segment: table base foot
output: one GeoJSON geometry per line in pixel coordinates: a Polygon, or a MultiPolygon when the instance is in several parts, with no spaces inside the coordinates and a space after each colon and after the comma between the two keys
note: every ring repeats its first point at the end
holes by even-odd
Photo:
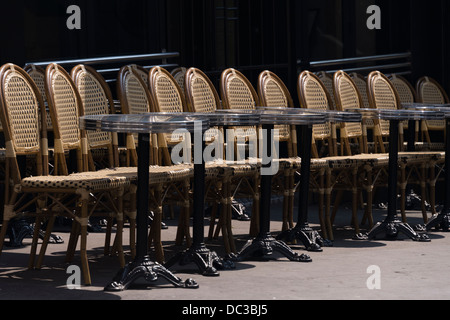
{"type": "Polygon", "coordinates": [[[200,272],[204,276],[220,276],[218,270],[227,270],[235,268],[235,264],[231,259],[225,260],[221,259],[217,254],[217,253],[208,249],[203,245],[199,246],[194,246],[185,251],[178,253],[165,264],[168,269],[177,263],[182,266],[192,263],[196,264],[200,272]]]}
{"type": "Polygon", "coordinates": [[[331,247],[332,243],[322,238],[319,233],[308,226],[304,226],[302,227],[295,227],[291,229],[287,230],[283,232],[277,236],[277,240],[283,240],[287,242],[293,242],[296,240],[300,241],[305,246],[307,251],[314,252],[323,252],[322,246],[327,246],[331,247]]]}
{"type": "Polygon", "coordinates": [[[433,228],[439,229],[446,232],[450,231],[450,211],[446,210],[443,210],[439,215],[433,216],[427,224],[426,226],[426,230],[429,231],[433,228]]]}
{"type": "Polygon", "coordinates": [[[269,256],[276,252],[280,253],[286,257],[291,261],[304,262],[311,262],[312,260],[309,256],[304,254],[298,255],[297,253],[293,252],[291,248],[283,242],[277,240],[269,234],[263,237],[258,237],[253,240],[248,241],[247,243],[237,255],[237,259],[241,261],[251,257],[251,258],[269,256]]]}
{"type": "Polygon", "coordinates": [[[431,241],[426,234],[420,234],[414,231],[412,227],[407,224],[397,219],[389,221],[386,221],[379,223],[370,231],[368,235],[368,239],[375,239],[379,234],[384,235],[384,239],[389,240],[396,240],[401,232],[404,235],[415,241],[424,242],[429,242],[431,241]]]}
{"type": "Polygon", "coordinates": [[[196,281],[190,278],[184,281],[180,278],[176,276],[159,263],[151,261],[147,255],[143,259],[131,262],[126,267],[121,269],[111,283],[104,288],[104,291],[110,291],[114,292],[126,290],[133,282],[140,278],[144,278],[147,282],[154,282],[161,276],[171,283],[176,287],[183,288],[192,288],[194,289],[199,287],[196,281]]]}

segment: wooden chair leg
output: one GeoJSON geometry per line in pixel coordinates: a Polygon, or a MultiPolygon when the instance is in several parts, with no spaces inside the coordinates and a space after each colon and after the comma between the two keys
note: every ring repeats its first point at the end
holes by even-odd
{"type": "Polygon", "coordinates": [[[39,216],[36,219],[34,228],[32,244],[30,251],[29,261],[28,265],[28,269],[33,269],[35,264],[35,259],[40,230],[42,226],[43,217],[39,216]]]}
{"type": "Polygon", "coordinates": [[[331,194],[332,190],[331,181],[331,171],[327,171],[325,175],[326,175],[325,196],[325,221],[327,230],[328,240],[333,241],[334,241],[333,227],[332,222],[330,217],[331,201],[331,194]]]}
{"type": "Polygon", "coordinates": [[[42,264],[49,241],[56,217],[54,216],[53,216],[49,218],[46,229],[45,234],[41,247],[40,252],[36,265],[36,269],[40,269],[42,265],[42,264]]]}

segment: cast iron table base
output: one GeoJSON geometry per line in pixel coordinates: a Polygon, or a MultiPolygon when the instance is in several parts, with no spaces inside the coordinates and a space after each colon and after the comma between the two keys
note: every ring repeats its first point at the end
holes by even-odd
{"type": "Polygon", "coordinates": [[[277,240],[268,233],[264,236],[259,236],[252,240],[247,242],[247,243],[238,254],[237,260],[242,260],[250,258],[258,258],[270,256],[275,252],[280,253],[291,261],[300,262],[313,262],[309,255],[303,254],[300,255],[296,253],[287,245],[283,242],[277,240]]]}
{"type": "Polygon", "coordinates": [[[125,290],[134,282],[139,278],[143,278],[148,282],[156,282],[160,276],[167,280],[176,287],[183,288],[190,288],[195,289],[199,287],[195,280],[189,278],[184,281],[180,278],[176,276],[160,264],[151,260],[147,255],[144,258],[135,260],[119,271],[113,281],[104,288],[105,291],[121,291],[125,290]]]}
{"type": "Polygon", "coordinates": [[[196,264],[200,272],[204,276],[220,276],[218,270],[227,270],[235,268],[235,264],[230,260],[226,260],[222,259],[213,251],[211,251],[203,245],[190,246],[190,248],[183,252],[178,253],[165,264],[165,267],[169,268],[178,263],[181,267],[192,263],[196,264]]]}
{"type": "Polygon", "coordinates": [[[381,234],[385,240],[396,240],[400,234],[404,235],[415,241],[426,242],[430,242],[430,238],[425,234],[420,234],[414,231],[414,229],[409,225],[399,220],[397,216],[397,191],[396,193],[397,183],[398,149],[398,140],[399,130],[398,128],[399,120],[390,120],[390,135],[391,137],[389,145],[389,169],[388,194],[389,198],[388,207],[388,212],[387,217],[384,222],[379,223],[368,233],[368,239],[374,239],[381,234]]]}

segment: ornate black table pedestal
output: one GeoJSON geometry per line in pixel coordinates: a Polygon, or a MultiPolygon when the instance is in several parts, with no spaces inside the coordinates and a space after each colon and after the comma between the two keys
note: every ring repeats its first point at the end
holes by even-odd
{"type": "MultiPolygon", "coordinates": [[[[450,161],[450,157],[446,157],[450,152],[450,139],[445,138],[445,174],[444,179],[445,183],[444,188],[444,203],[443,207],[441,211],[438,215],[434,215],[428,222],[425,227],[426,230],[429,231],[433,229],[433,228],[447,232],[450,230],[450,161]]],[[[434,111],[443,113],[446,120],[446,132],[450,132],[450,104],[430,104],[417,103],[413,104],[406,105],[403,107],[410,108],[420,110],[434,111]]]]}
{"type": "Polygon", "coordinates": [[[431,112],[411,110],[382,110],[376,109],[367,111],[361,108],[361,112],[367,112],[373,114],[378,113],[374,116],[384,120],[389,120],[390,124],[389,159],[388,176],[388,209],[386,218],[383,222],[376,224],[368,234],[368,240],[380,238],[387,240],[399,240],[401,234],[415,241],[426,242],[430,241],[429,237],[425,234],[419,234],[408,224],[401,221],[397,215],[397,186],[398,170],[399,130],[399,121],[404,120],[417,120],[434,119],[442,116],[444,114],[431,112]]]}
{"type": "MultiPolygon", "coordinates": [[[[309,252],[322,252],[324,246],[331,246],[330,242],[323,239],[318,232],[310,227],[308,221],[308,205],[311,165],[311,152],[312,130],[312,125],[302,125],[297,128],[298,137],[297,141],[301,141],[300,145],[302,146],[300,150],[301,163],[300,174],[299,199],[297,223],[295,227],[285,231],[276,238],[287,242],[300,241],[306,248],[309,252]]],[[[344,112],[328,111],[323,113],[326,117],[326,121],[335,123],[344,122],[361,122],[362,117],[359,113],[351,112],[344,112]]]]}
{"type": "Polygon", "coordinates": [[[128,289],[136,280],[143,279],[148,282],[153,282],[162,277],[167,280],[176,287],[187,288],[199,288],[198,284],[192,279],[183,280],[176,276],[165,267],[158,263],[152,261],[148,255],[148,223],[147,216],[149,208],[148,200],[149,184],[149,154],[150,132],[159,133],[168,132],[183,128],[192,132],[196,120],[204,120],[202,125],[209,126],[208,122],[203,119],[194,119],[191,117],[179,115],[170,115],[150,114],[138,115],[117,115],[95,116],[85,116],[80,118],[80,128],[87,130],[97,130],[115,132],[123,132],[138,133],[138,171],[137,188],[137,228],[136,255],[135,259],[119,271],[113,279],[104,289],[106,291],[120,291],[128,289]]]}
{"type": "MultiPolygon", "coordinates": [[[[261,174],[260,222],[260,228],[258,236],[254,239],[246,243],[236,257],[240,260],[257,257],[262,258],[270,256],[276,251],[290,260],[300,262],[312,262],[310,255],[296,253],[281,239],[275,239],[270,232],[270,207],[272,174],[261,174]]],[[[262,144],[263,151],[263,155],[269,155],[273,156],[275,154],[270,143],[275,124],[284,124],[301,126],[306,128],[304,134],[304,159],[311,159],[311,146],[312,124],[317,123],[324,123],[326,120],[325,115],[314,113],[306,113],[300,110],[295,110],[271,108],[258,108],[261,113],[262,128],[267,132],[266,139],[262,144]]],[[[289,234],[293,237],[299,237],[309,251],[320,251],[320,245],[317,244],[318,234],[309,227],[307,221],[307,216],[303,216],[304,220],[289,234]]],[[[262,169],[269,169],[272,165],[272,161],[263,164],[262,169]]],[[[304,178],[308,180],[306,184],[302,184],[302,188],[309,185],[309,169],[304,178]]],[[[310,161],[305,160],[305,171],[310,161]]]]}
{"type": "MultiPolygon", "coordinates": [[[[193,203],[194,207],[193,220],[193,242],[190,248],[177,254],[164,265],[169,268],[177,264],[181,266],[187,265],[193,263],[198,267],[200,273],[204,276],[219,276],[218,270],[226,270],[236,268],[233,262],[229,260],[225,261],[217,255],[214,251],[210,251],[204,244],[204,210],[205,188],[205,164],[202,157],[201,163],[194,164],[194,196],[193,203]]],[[[201,150],[204,150],[204,142],[202,139],[202,146],[201,150]]]]}
{"type": "Polygon", "coordinates": [[[314,252],[322,252],[325,242],[318,232],[310,227],[308,221],[308,207],[309,187],[311,164],[311,143],[306,143],[312,141],[312,126],[305,125],[297,128],[297,132],[301,135],[297,141],[301,141],[300,156],[302,160],[300,169],[301,173],[300,176],[298,218],[296,226],[294,228],[284,231],[276,239],[292,243],[295,241],[300,242],[305,246],[307,251],[314,252]]]}

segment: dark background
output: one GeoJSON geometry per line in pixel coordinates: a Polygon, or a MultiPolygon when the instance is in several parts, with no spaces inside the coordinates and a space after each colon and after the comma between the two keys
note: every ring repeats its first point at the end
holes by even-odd
{"type": "Polygon", "coordinates": [[[421,76],[427,75],[436,79],[450,92],[449,62],[450,58],[450,4],[448,0],[262,0],[132,0],[86,0],[82,1],[50,0],[43,1],[19,0],[1,4],[0,30],[2,42],[0,50],[0,64],[11,62],[22,66],[28,62],[86,58],[127,54],[155,53],[164,51],[180,53],[177,64],[187,67],[195,66],[206,72],[216,85],[221,72],[230,66],[239,69],[255,84],[257,75],[263,70],[269,69],[277,73],[294,93],[296,77],[299,71],[310,68],[310,62],[324,60],[410,52],[412,66],[407,77],[413,83],[421,76]],[[367,30],[366,22],[370,15],[366,13],[367,7],[374,4],[381,8],[382,30],[367,30]],[[67,6],[77,4],[81,10],[81,30],[70,30],[65,26],[70,14],[66,13],[67,6]]]}

